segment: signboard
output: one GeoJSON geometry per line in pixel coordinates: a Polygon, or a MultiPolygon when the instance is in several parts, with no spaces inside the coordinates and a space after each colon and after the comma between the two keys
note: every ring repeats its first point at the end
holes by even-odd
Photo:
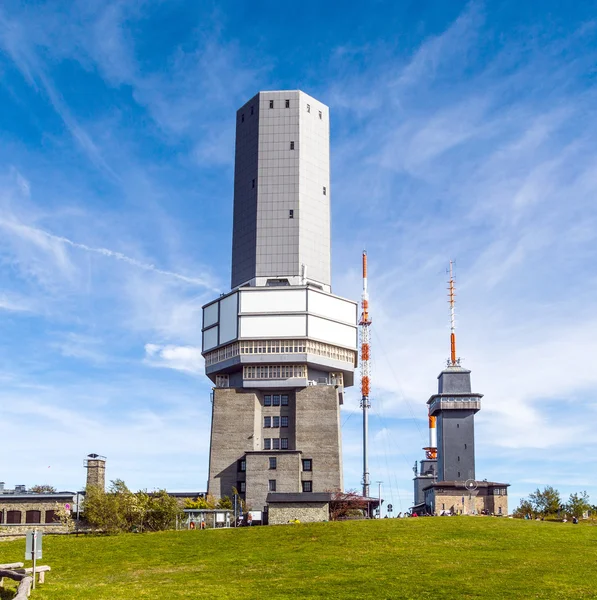
{"type": "Polygon", "coordinates": [[[224,523],[225,521],[225,513],[216,513],[216,522],[219,523],[224,523]]]}
{"type": "Polygon", "coordinates": [[[262,511],[250,511],[249,515],[250,514],[253,521],[262,521],[262,511]]]}
{"type": "Polygon", "coordinates": [[[35,550],[35,559],[42,559],[42,533],[34,530],[26,533],[26,541],[25,560],[33,560],[35,550]]]}

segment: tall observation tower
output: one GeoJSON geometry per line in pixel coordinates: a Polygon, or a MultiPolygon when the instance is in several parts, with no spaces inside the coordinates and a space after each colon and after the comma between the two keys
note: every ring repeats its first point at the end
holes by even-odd
{"type": "Polygon", "coordinates": [[[214,382],[208,491],[217,498],[231,494],[234,486],[253,510],[262,510],[276,494],[303,502],[319,493],[342,488],[341,436],[339,419],[344,387],[352,386],[357,358],[357,303],[331,295],[330,232],[329,107],[300,91],[260,92],[237,111],[231,291],[203,306],[203,352],[207,376],[214,382]]]}

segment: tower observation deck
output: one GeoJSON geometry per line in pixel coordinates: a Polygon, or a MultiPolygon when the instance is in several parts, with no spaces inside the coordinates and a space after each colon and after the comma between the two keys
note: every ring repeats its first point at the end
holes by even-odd
{"type": "Polygon", "coordinates": [[[203,306],[203,351],[207,375],[214,384],[208,492],[219,498],[237,489],[252,510],[263,510],[269,493],[307,494],[342,488],[341,436],[339,419],[344,387],[352,386],[357,358],[357,303],[331,294],[330,228],[329,107],[300,91],[260,92],[237,111],[231,291],[203,306]]]}

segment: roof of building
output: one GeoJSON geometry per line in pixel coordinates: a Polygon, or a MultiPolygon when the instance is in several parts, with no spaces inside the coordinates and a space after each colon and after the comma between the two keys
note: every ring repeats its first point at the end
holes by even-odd
{"type": "Polygon", "coordinates": [[[75,497],[77,493],[69,491],[62,491],[64,492],[48,493],[0,493],[0,503],[5,502],[10,502],[16,500],[50,501],[54,500],[54,501],[66,499],[71,499],[75,497]]]}
{"type": "Polygon", "coordinates": [[[266,499],[267,503],[292,503],[303,502],[307,503],[318,502],[328,502],[332,499],[332,494],[328,492],[314,493],[280,493],[274,492],[268,494],[266,499]]]}
{"type": "MultiPolygon", "coordinates": [[[[447,488],[451,487],[457,489],[462,489],[464,490],[469,489],[466,485],[466,481],[437,481],[427,486],[422,489],[427,490],[433,488],[447,488]]],[[[487,481],[485,480],[481,481],[475,480],[476,487],[474,489],[482,488],[499,487],[509,487],[511,484],[506,483],[487,481]]]]}

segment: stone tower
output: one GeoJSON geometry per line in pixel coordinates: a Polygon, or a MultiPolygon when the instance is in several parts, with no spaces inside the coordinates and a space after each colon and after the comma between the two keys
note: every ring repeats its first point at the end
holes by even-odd
{"type": "Polygon", "coordinates": [[[357,358],[357,304],[331,294],[330,234],[329,107],[300,91],[259,92],[237,111],[231,291],[203,306],[203,352],[207,375],[215,385],[213,392],[208,492],[218,498],[237,490],[253,510],[264,510],[268,493],[312,494],[342,488],[340,413],[344,387],[352,385],[357,358]]]}
{"type": "Polygon", "coordinates": [[[84,465],[87,469],[86,487],[95,486],[105,490],[105,471],[106,457],[95,454],[89,454],[85,460],[84,465]]]}

